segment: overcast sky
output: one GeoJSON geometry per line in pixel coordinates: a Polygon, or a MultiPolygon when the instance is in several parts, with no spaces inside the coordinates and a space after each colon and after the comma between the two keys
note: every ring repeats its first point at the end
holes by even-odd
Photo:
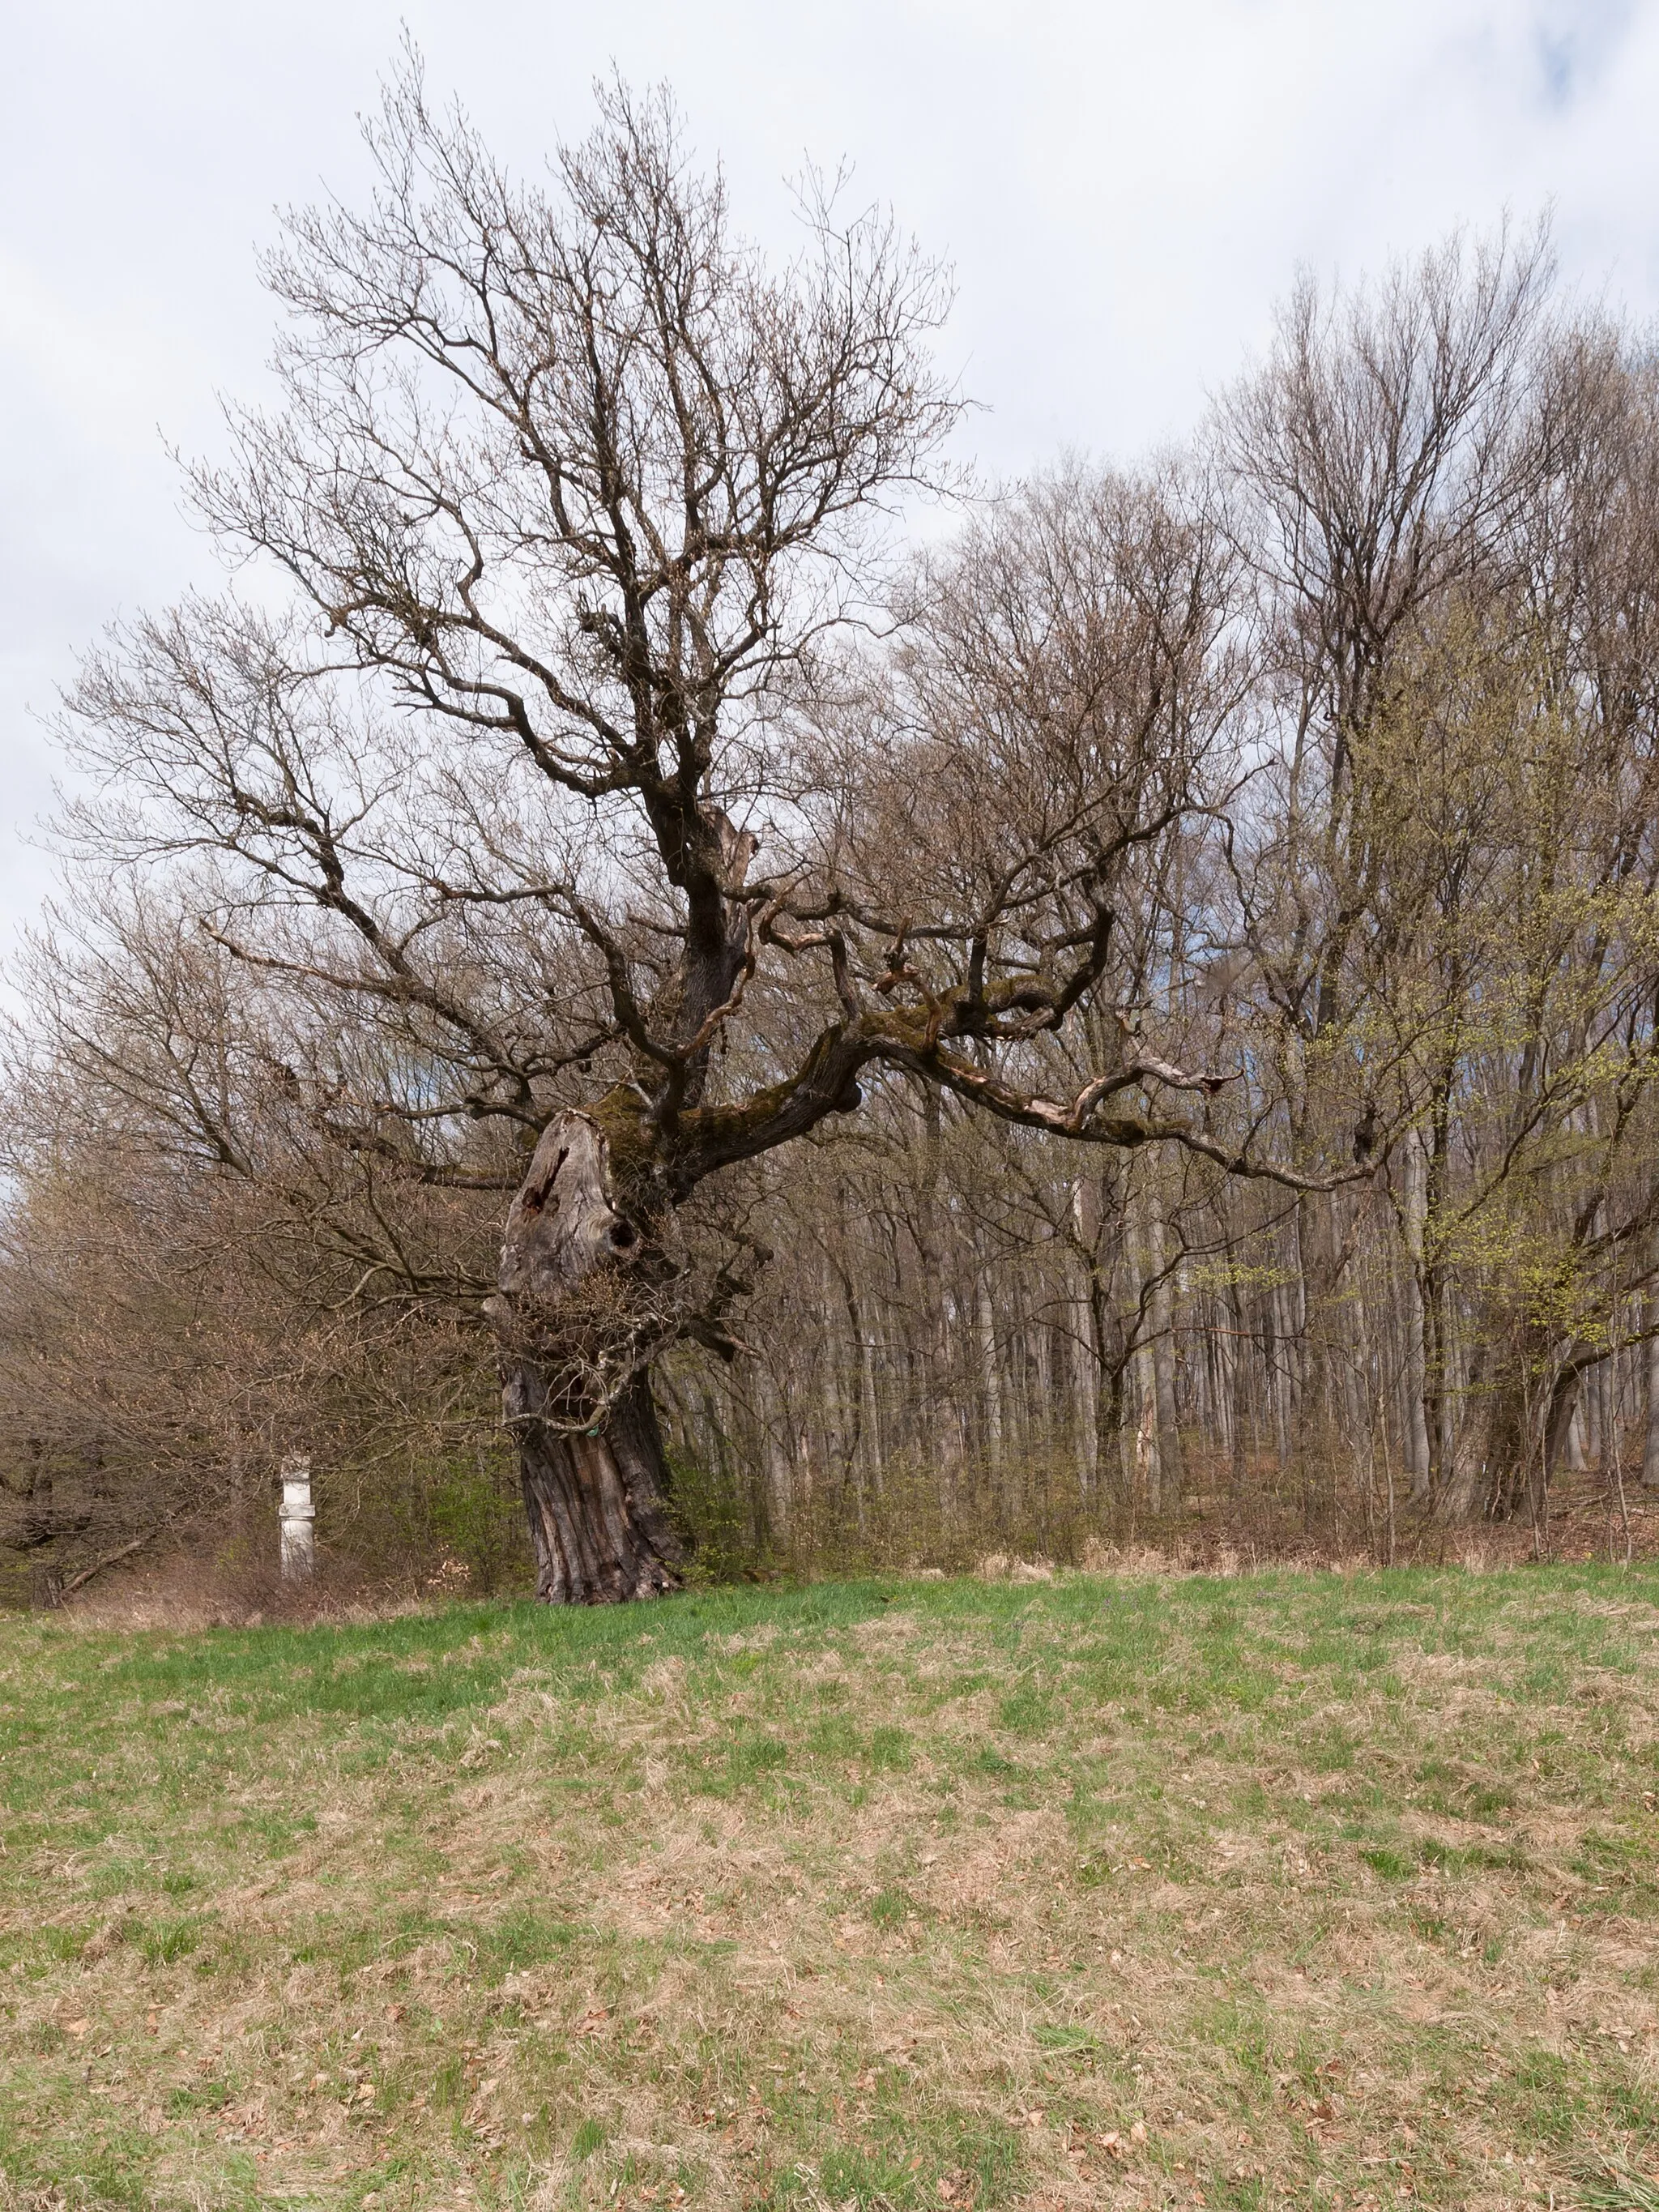
{"type": "Polygon", "coordinates": [[[596,72],[672,83],[702,153],[723,157],[744,227],[788,246],[787,178],[803,162],[853,163],[857,183],[956,265],[959,302],[944,349],[974,398],[976,452],[999,474],[1040,464],[1066,447],[1127,459],[1192,425],[1212,392],[1257,353],[1299,263],[1353,277],[1468,224],[1553,209],[1561,270],[1572,286],[1646,319],[1659,315],[1659,0],[283,0],[283,5],[4,3],[0,108],[0,955],[48,887],[50,864],[27,840],[51,799],[52,750],[35,720],[106,621],[212,577],[210,550],[182,520],[169,446],[195,455],[219,447],[218,394],[258,394],[272,323],[253,265],[283,204],[362,188],[357,125],[406,23],[425,53],[433,88],[459,94],[496,148],[520,166],[587,126],[596,72]]]}

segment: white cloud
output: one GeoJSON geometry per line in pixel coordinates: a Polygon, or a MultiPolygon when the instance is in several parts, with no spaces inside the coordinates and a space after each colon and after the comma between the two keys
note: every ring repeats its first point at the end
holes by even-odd
{"type": "Polygon", "coordinates": [[[1551,201],[1565,273],[1647,318],[1659,303],[1659,0],[849,0],[785,7],[757,0],[497,0],[463,10],[426,0],[295,0],[282,8],[155,0],[143,9],[61,3],[14,18],[0,109],[0,931],[38,902],[43,878],[17,833],[45,801],[49,761],[23,702],[44,703],[108,614],[167,598],[210,567],[207,549],[184,527],[157,428],[191,451],[217,439],[216,391],[257,391],[270,328],[252,253],[274,231],[273,204],[313,197],[320,178],[349,198],[363,176],[354,125],[408,18],[437,87],[458,89],[493,140],[520,163],[533,164],[556,131],[584,127],[589,79],[608,69],[676,85],[701,149],[725,157],[744,222],[782,246],[791,221],[780,182],[805,156],[854,161],[858,190],[884,199],[957,267],[960,300],[948,347],[988,410],[975,434],[991,466],[1014,471],[1069,445],[1123,454],[1180,433],[1266,332],[1298,262],[1354,273],[1510,209],[1523,221],[1551,201]]]}

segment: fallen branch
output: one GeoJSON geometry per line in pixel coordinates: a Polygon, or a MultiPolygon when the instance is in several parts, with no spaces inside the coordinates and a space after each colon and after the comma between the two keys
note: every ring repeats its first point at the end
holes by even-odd
{"type": "Polygon", "coordinates": [[[59,1589],[57,1600],[58,1603],[109,1567],[125,1559],[152,1540],[157,1532],[152,1530],[110,1553],[64,1583],[59,1589]]]}

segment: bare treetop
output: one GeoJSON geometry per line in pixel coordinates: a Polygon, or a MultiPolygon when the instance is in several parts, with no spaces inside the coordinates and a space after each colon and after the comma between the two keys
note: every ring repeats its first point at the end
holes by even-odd
{"type": "Polygon", "coordinates": [[[413,66],[389,88],[381,119],[368,131],[380,182],[367,216],[337,209],[294,215],[266,276],[295,318],[276,359],[287,403],[280,417],[236,416],[239,465],[196,479],[204,509],[233,542],[276,556],[363,666],[392,672],[422,704],[523,745],[547,776],[586,799],[708,775],[734,711],[854,601],[866,577],[878,507],[934,476],[938,447],[959,410],[927,348],[949,302],[944,274],[873,211],[842,222],[830,194],[806,198],[803,252],[779,276],[732,229],[723,180],[694,167],[671,99],[601,88],[599,128],[555,157],[550,190],[519,185],[495,166],[461,115],[434,118],[413,66]]]}

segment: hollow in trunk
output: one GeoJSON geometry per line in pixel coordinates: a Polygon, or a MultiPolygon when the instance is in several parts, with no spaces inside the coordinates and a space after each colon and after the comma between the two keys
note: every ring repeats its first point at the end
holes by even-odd
{"type": "Polygon", "coordinates": [[[681,1548],[665,1508],[669,1474],[649,1385],[651,1240],[640,1212],[620,1200],[612,1177],[609,1142],[594,1116],[571,1110],[557,1115],[544,1132],[507,1215],[497,1296],[489,1304],[501,1350],[504,1417],[517,1441],[523,1497],[537,1564],[538,1598],[550,1603],[608,1603],[654,1595],[678,1588],[681,1548]]]}

